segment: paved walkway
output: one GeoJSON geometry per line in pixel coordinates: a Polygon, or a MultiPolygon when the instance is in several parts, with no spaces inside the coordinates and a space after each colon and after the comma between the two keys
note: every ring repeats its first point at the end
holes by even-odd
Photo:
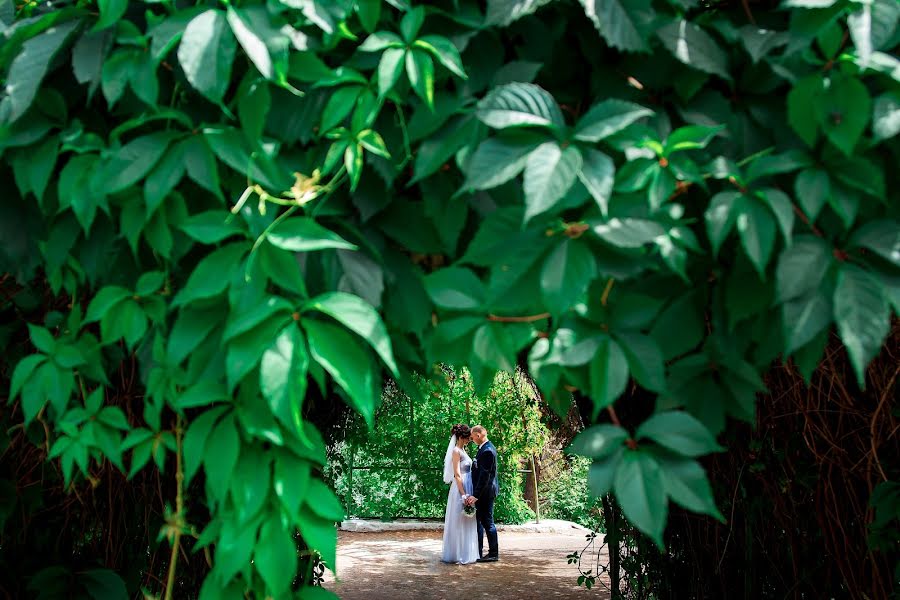
{"type": "Polygon", "coordinates": [[[530,531],[526,528],[500,530],[499,536],[501,562],[466,565],[450,565],[440,562],[442,533],[439,529],[414,529],[365,532],[343,530],[339,532],[337,571],[342,579],[336,581],[331,571],[326,572],[325,587],[334,591],[344,600],[426,600],[435,599],[470,600],[482,598],[527,600],[572,598],[605,600],[610,596],[601,585],[589,590],[576,584],[578,573],[574,566],[567,564],[566,555],[576,550],[581,551],[585,544],[585,529],[545,527],[543,532],[530,531]]]}

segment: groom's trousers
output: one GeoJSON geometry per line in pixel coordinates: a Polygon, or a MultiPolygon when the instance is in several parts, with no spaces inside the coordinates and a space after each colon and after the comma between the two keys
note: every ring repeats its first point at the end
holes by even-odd
{"type": "Polygon", "coordinates": [[[483,551],[483,542],[484,534],[487,533],[488,545],[488,556],[498,556],[498,540],[497,531],[493,519],[494,498],[482,499],[476,502],[476,514],[479,556],[484,556],[483,551]]]}

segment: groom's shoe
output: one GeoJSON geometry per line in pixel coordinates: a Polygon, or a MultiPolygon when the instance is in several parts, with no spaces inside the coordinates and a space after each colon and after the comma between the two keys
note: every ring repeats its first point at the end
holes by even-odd
{"type": "Polygon", "coordinates": [[[492,562],[496,562],[500,561],[498,555],[488,555],[484,557],[477,559],[476,563],[477,562],[481,563],[492,562]]]}

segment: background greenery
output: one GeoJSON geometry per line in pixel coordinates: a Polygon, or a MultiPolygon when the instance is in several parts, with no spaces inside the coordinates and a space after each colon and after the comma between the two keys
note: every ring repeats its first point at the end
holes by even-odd
{"type": "MultiPolygon", "coordinates": [[[[495,508],[495,521],[503,523],[520,523],[534,518],[534,512],[523,499],[525,479],[520,471],[530,467],[530,457],[541,451],[548,441],[549,433],[541,421],[539,400],[523,374],[499,373],[490,388],[482,394],[476,394],[470,375],[465,371],[446,367],[436,369],[431,377],[417,379],[419,393],[416,402],[390,383],[385,390],[380,409],[376,412],[374,429],[370,431],[361,419],[352,417],[342,440],[329,456],[330,473],[336,490],[351,517],[378,518],[443,518],[446,509],[448,485],[443,482],[443,459],[452,426],[457,423],[481,424],[487,429],[489,438],[498,449],[500,491],[495,508]],[[351,465],[376,468],[369,470],[354,469],[352,479],[348,470],[351,465]]],[[[476,446],[471,445],[466,449],[474,459],[476,446]]]]}
{"type": "MultiPolygon", "coordinates": [[[[587,428],[573,448],[592,460],[587,480],[594,495],[611,494],[640,540],[726,591],[747,597],[840,596],[883,598],[896,591],[897,458],[896,359],[866,370],[883,349],[900,302],[899,172],[900,10],[895,0],[581,0],[449,0],[416,5],[403,0],[152,2],[0,2],[0,150],[5,199],[0,206],[0,271],[4,383],[1,571],[8,595],[56,597],[71,588],[96,597],[327,597],[315,574],[335,561],[335,524],[345,513],[325,482],[326,446],[348,405],[372,425],[386,373],[413,399],[419,394],[413,377],[439,363],[468,368],[476,393],[488,391],[497,372],[525,366],[551,408],[565,414],[574,393],[587,428]],[[740,454],[751,442],[780,455],[798,430],[814,456],[808,477],[830,483],[824,490],[809,482],[780,522],[818,528],[828,561],[788,561],[734,585],[715,551],[732,542],[732,524],[741,519],[746,556],[763,556],[771,521],[762,510],[721,510],[737,488],[775,493],[806,471],[770,471],[744,488],[745,462],[715,459],[727,445],[740,454]],[[788,413],[799,420],[763,420],[786,397],[768,384],[786,370],[796,400],[788,413]],[[837,460],[824,450],[854,431],[854,461],[837,460]],[[834,503],[834,473],[853,475],[852,501],[834,503]],[[684,518],[704,525],[708,539],[678,525],[684,518]],[[788,422],[749,434],[746,426],[788,422]],[[819,420],[833,409],[850,418],[819,420]]],[[[648,567],[661,594],[669,581],[648,567]]]]}

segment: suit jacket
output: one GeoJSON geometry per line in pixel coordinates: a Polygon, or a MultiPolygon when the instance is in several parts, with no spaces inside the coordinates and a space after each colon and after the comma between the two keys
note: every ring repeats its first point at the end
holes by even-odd
{"type": "Polygon", "coordinates": [[[489,440],[478,451],[472,472],[473,484],[473,495],[480,500],[483,499],[495,498],[499,493],[499,485],[497,473],[497,450],[489,440]]]}

